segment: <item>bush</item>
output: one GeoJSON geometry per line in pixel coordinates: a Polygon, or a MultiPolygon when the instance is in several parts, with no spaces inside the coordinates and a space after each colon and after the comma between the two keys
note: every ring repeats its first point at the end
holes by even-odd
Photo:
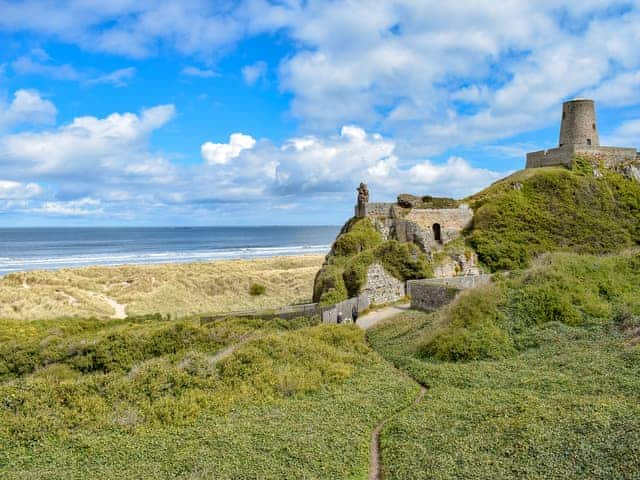
{"type": "Polygon", "coordinates": [[[359,253],[374,247],[382,242],[381,236],[372,223],[370,219],[357,219],[348,224],[347,231],[338,236],[334,244],[332,252],[335,256],[343,257],[347,257],[359,254],[359,253]]]}
{"type": "Polygon", "coordinates": [[[250,295],[254,296],[258,296],[263,295],[266,293],[266,288],[263,284],[254,283],[250,285],[249,291],[250,295]]]}

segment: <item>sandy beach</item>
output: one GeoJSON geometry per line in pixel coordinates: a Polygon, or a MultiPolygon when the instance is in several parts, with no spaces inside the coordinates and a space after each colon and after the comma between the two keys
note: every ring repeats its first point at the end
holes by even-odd
{"type": "Polygon", "coordinates": [[[244,260],[230,260],[177,264],[101,266],[57,270],[13,273],[0,278],[0,318],[32,320],[71,317],[121,318],[127,316],[158,313],[179,317],[207,313],[217,313],[256,308],[273,308],[283,305],[310,301],[314,276],[322,264],[324,255],[305,255],[244,260]],[[264,295],[252,296],[248,290],[253,283],[264,285],[266,289],[264,295]]]}

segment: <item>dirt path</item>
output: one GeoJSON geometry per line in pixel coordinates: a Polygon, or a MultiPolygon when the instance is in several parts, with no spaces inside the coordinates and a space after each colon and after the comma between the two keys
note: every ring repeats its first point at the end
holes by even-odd
{"type": "Polygon", "coordinates": [[[424,386],[420,386],[420,391],[413,403],[400,411],[380,422],[376,427],[372,433],[371,439],[370,458],[370,467],[369,480],[382,480],[382,474],[380,456],[380,433],[385,424],[397,416],[407,411],[407,410],[420,403],[426,392],[426,388],[424,386]]]}
{"type": "Polygon", "coordinates": [[[216,363],[228,357],[235,352],[238,348],[242,346],[248,342],[255,339],[259,337],[259,335],[253,334],[249,334],[241,339],[240,341],[234,344],[230,345],[217,353],[211,357],[211,360],[216,363]]]}
{"type": "Polygon", "coordinates": [[[118,303],[117,301],[103,294],[99,294],[92,292],[87,292],[91,295],[99,298],[104,301],[114,310],[114,314],[110,317],[113,319],[127,319],[126,309],[126,305],[118,303]]]}
{"type": "Polygon", "coordinates": [[[357,325],[362,329],[366,330],[372,327],[382,321],[407,311],[411,305],[407,304],[402,304],[400,305],[395,305],[383,308],[379,310],[373,311],[364,315],[357,320],[357,325]]]}
{"type": "MultiPolygon", "coordinates": [[[[369,480],[381,480],[382,476],[380,452],[380,433],[385,424],[392,419],[418,404],[422,399],[426,392],[426,388],[420,384],[420,390],[414,402],[401,410],[381,421],[375,428],[371,436],[369,480]]],[[[400,304],[391,306],[365,314],[357,320],[357,325],[362,329],[366,330],[374,326],[382,321],[400,314],[409,310],[410,304],[400,304]]],[[[404,375],[406,373],[400,372],[404,375]]]]}

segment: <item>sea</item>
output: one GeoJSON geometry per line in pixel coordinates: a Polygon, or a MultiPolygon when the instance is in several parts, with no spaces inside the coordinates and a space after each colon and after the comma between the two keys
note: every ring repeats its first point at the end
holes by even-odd
{"type": "Polygon", "coordinates": [[[336,226],[258,226],[254,227],[174,227],[136,228],[0,228],[0,275],[22,271],[103,265],[176,263],[230,259],[243,259],[327,253],[340,228],[336,226]]]}

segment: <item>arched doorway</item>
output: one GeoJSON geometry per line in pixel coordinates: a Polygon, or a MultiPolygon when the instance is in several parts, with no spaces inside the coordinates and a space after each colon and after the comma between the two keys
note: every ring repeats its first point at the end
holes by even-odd
{"type": "Polygon", "coordinates": [[[441,227],[439,223],[434,223],[432,227],[433,232],[434,240],[439,243],[442,243],[441,231],[441,227]]]}

